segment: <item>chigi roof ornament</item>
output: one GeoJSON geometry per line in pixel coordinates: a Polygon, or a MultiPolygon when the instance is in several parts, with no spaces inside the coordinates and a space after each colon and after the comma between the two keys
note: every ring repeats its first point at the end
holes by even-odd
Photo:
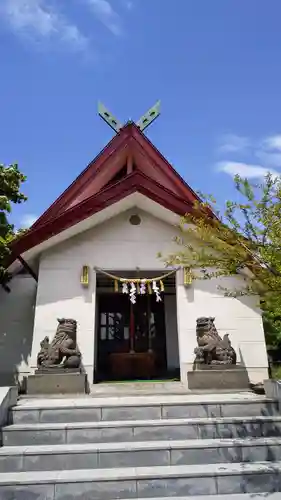
{"type": "MultiPolygon", "coordinates": [[[[157,101],[155,105],[150,108],[136,123],[140,130],[143,131],[160,115],[161,109],[160,111],[161,102],[157,101]]],[[[113,116],[111,112],[107,110],[103,104],[99,102],[98,105],[98,114],[117,134],[124,125],[118,120],[113,116]]]]}

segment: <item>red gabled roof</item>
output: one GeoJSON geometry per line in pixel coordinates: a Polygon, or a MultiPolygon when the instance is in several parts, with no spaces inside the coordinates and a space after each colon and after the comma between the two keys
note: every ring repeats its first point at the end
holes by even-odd
{"type": "Polygon", "coordinates": [[[135,192],[139,192],[174,212],[180,215],[190,211],[195,201],[199,198],[169,163],[153,145],[134,123],[129,123],[115,136],[101,152],[63,193],[22,237],[13,244],[12,251],[14,258],[44,241],[118,201],[135,192]]]}

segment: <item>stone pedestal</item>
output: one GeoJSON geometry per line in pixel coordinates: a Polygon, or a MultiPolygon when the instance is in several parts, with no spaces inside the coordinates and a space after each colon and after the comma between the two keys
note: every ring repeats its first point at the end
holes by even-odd
{"type": "Polygon", "coordinates": [[[41,395],[64,394],[82,394],[86,393],[86,374],[83,374],[76,370],[51,370],[37,370],[34,375],[30,375],[27,380],[27,394],[32,395],[41,395]]]}
{"type": "Polygon", "coordinates": [[[188,372],[188,388],[191,390],[242,390],[249,389],[249,381],[247,371],[244,367],[237,365],[200,365],[200,368],[188,372]]]}

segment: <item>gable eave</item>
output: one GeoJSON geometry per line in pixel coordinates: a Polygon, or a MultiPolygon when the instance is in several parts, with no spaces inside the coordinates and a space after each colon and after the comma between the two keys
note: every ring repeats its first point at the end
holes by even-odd
{"type": "Polygon", "coordinates": [[[154,162],[161,164],[163,169],[167,173],[169,178],[176,182],[182,196],[191,202],[197,201],[201,201],[198,195],[181,176],[177,171],[165,157],[148,138],[137,126],[136,124],[132,123],[131,125],[133,132],[132,134],[134,138],[140,146],[145,151],[147,155],[151,157],[154,162]]]}
{"type": "MultiPolygon", "coordinates": [[[[159,182],[166,185],[172,191],[186,199],[189,202],[193,202],[199,199],[197,195],[183,179],[154,145],[149,140],[135,123],[129,123],[124,126],[89,164],[75,180],[39,218],[33,225],[32,230],[44,225],[53,218],[68,210],[72,206],[79,203],[79,199],[83,198],[82,194],[84,190],[88,188],[90,182],[97,178],[98,185],[104,169],[105,171],[106,163],[112,158],[116,163],[115,155],[123,159],[125,150],[134,149],[134,144],[138,146],[152,163],[156,165],[159,177],[159,182]]],[[[94,190],[94,194],[103,188],[105,183],[98,188],[94,190]]]]}
{"type": "Polygon", "coordinates": [[[157,183],[152,181],[142,173],[135,171],[123,180],[91,197],[79,204],[63,213],[58,217],[48,221],[43,225],[33,227],[11,246],[12,254],[10,264],[20,255],[38,246],[42,243],[54,237],[64,231],[71,228],[92,216],[99,213],[135,193],[139,193],[151,200],[160,206],[179,216],[190,213],[192,209],[192,205],[188,203],[182,198],[176,195],[157,183]]]}
{"type": "Polygon", "coordinates": [[[105,162],[109,159],[109,157],[121,148],[122,148],[128,139],[129,133],[129,125],[126,125],[116,134],[98,154],[76,178],[37,220],[32,227],[32,230],[44,224],[49,220],[71,200],[83,187],[87,181],[88,175],[93,175],[97,173],[105,162]]]}

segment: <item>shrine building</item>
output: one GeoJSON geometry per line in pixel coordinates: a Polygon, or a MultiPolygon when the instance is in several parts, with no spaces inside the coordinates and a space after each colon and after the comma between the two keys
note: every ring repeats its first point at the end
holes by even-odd
{"type": "Polygon", "coordinates": [[[174,238],[179,234],[178,226],[181,216],[190,212],[198,196],[149,140],[143,131],[157,114],[157,107],[137,123],[129,122],[122,126],[102,107],[99,114],[114,128],[115,136],[77,178],[14,245],[9,271],[14,275],[9,285],[10,292],[0,289],[0,385],[11,384],[14,379],[22,380],[35,371],[40,344],[46,335],[52,339],[56,331],[58,318],[74,318],[77,322],[77,343],[82,355],[82,365],[90,384],[115,380],[140,380],[144,378],[164,380],[179,380],[188,385],[188,372],[194,369],[194,350],[197,345],[196,324],[197,317],[214,317],[217,330],[222,337],[226,332],[237,354],[237,361],[246,369],[250,383],[258,383],[268,378],[268,363],[262,319],[256,297],[229,298],[217,286],[237,287],[242,277],[206,280],[191,280],[187,269],[180,268],[167,268],[163,257],[179,250],[174,238]]]}

